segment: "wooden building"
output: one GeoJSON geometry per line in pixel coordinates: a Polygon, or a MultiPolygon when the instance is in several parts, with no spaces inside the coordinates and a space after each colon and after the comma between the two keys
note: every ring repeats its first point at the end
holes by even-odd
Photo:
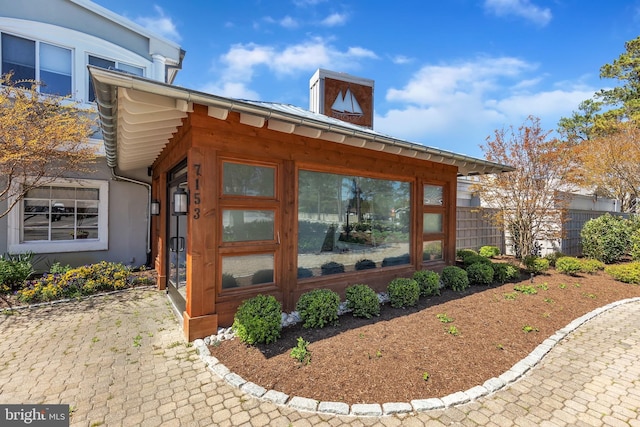
{"type": "Polygon", "coordinates": [[[285,311],[292,311],[301,293],[317,288],[330,288],[344,296],[344,289],[350,284],[365,283],[381,292],[392,278],[406,276],[422,268],[437,269],[454,262],[457,176],[506,172],[509,167],[396,139],[357,125],[289,105],[236,100],[190,90],[115,71],[91,68],[108,160],[122,172],[148,165],[156,214],[151,220],[152,250],[161,289],[165,289],[182,315],[185,335],[189,341],[216,332],[218,327],[231,325],[236,308],[244,300],[259,294],[272,294],[282,302],[285,311]]]}

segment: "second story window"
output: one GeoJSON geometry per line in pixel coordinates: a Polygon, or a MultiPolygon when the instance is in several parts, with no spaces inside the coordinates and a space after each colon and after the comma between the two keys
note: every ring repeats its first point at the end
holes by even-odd
{"type": "MultiPolygon", "coordinates": [[[[107,69],[115,69],[133,74],[139,76],[143,76],[144,72],[143,68],[134,66],[111,60],[105,59],[95,56],[89,55],[88,61],[90,65],[107,69]]],[[[89,78],[89,90],[88,99],[91,103],[95,101],[95,95],[93,83],[89,78]]]]}
{"type": "Polygon", "coordinates": [[[3,33],[1,39],[2,48],[1,53],[2,61],[0,70],[3,75],[13,71],[13,80],[34,80],[42,82],[39,92],[65,96],[72,93],[72,54],[71,50],[46,43],[27,39],[3,33]]]}

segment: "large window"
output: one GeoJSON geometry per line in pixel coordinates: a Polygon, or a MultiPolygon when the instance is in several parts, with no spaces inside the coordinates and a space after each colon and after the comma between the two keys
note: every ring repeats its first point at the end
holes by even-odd
{"type": "Polygon", "coordinates": [[[14,81],[27,80],[35,80],[41,82],[40,92],[65,96],[72,93],[72,54],[71,50],[43,42],[35,41],[7,34],[2,34],[1,41],[2,65],[1,74],[12,72],[14,81]]]}
{"type": "Polygon", "coordinates": [[[49,185],[29,190],[16,209],[12,210],[9,217],[9,250],[17,252],[24,251],[41,252],[66,252],[70,251],[107,249],[107,234],[108,184],[103,181],[82,180],[49,185]]]}
{"type": "Polygon", "coordinates": [[[221,260],[221,288],[224,293],[258,285],[274,285],[277,280],[276,265],[279,247],[278,220],[279,207],[276,188],[277,166],[273,164],[249,163],[232,160],[223,160],[221,164],[222,171],[220,204],[221,208],[221,240],[220,244],[221,260]]]}
{"type": "MultiPolygon", "coordinates": [[[[98,57],[89,55],[88,61],[89,65],[107,69],[116,69],[120,71],[124,71],[138,76],[144,76],[144,70],[143,68],[119,62],[98,57]]],[[[88,100],[91,102],[95,101],[95,93],[93,83],[89,77],[89,87],[88,100]]]]}
{"type": "Polygon", "coordinates": [[[423,186],[423,261],[427,262],[443,259],[443,250],[445,238],[445,197],[443,185],[427,184],[423,186]]]}
{"type": "Polygon", "coordinates": [[[298,278],[406,264],[410,263],[410,224],[411,220],[410,197],[410,184],[406,182],[301,170],[299,174],[298,221],[298,278]]]}

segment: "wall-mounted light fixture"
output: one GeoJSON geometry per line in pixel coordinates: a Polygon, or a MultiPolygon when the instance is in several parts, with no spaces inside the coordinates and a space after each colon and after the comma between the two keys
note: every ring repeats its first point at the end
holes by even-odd
{"type": "Polygon", "coordinates": [[[178,187],[177,191],[173,193],[173,215],[186,215],[188,210],[188,195],[182,187],[178,187]]]}
{"type": "Polygon", "coordinates": [[[150,211],[151,215],[156,216],[160,214],[160,202],[157,200],[152,200],[150,206],[150,211]]]}

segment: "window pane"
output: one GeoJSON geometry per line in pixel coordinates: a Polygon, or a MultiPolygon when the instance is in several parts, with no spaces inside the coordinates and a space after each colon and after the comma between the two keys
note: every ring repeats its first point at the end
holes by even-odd
{"type": "Polygon", "coordinates": [[[442,241],[431,241],[423,243],[423,261],[438,260],[443,259],[442,250],[442,241]]]}
{"type": "Polygon", "coordinates": [[[260,197],[274,197],[275,191],[275,168],[225,162],[223,165],[223,193],[227,195],[259,196],[260,197]]]}
{"type": "Polygon", "coordinates": [[[424,205],[439,206],[443,205],[443,186],[428,185],[424,185],[424,205]]]}
{"type": "Polygon", "coordinates": [[[82,188],[46,186],[29,191],[23,201],[23,241],[49,240],[54,241],[85,239],[98,239],[99,217],[98,200],[92,200],[98,198],[100,190],[82,188]],[[90,200],[78,200],[79,197],[86,197],[90,200]],[[47,196],[46,200],[41,196],[47,196]],[[31,197],[36,195],[41,197],[31,197]]]}
{"type": "Polygon", "coordinates": [[[228,256],[222,258],[222,289],[229,289],[273,282],[274,258],[274,254],[262,254],[262,255],[228,256]]]}
{"type": "Polygon", "coordinates": [[[423,224],[423,233],[440,233],[443,231],[442,222],[442,214],[426,213],[423,216],[424,223],[423,224]]]}
{"type": "MultiPolygon", "coordinates": [[[[89,65],[93,65],[99,67],[107,69],[111,68],[115,68],[115,62],[89,55],[89,65]]],[[[94,91],[93,82],[89,76],[89,88],[88,98],[89,102],[95,102],[95,95],[94,91]]],[[[87,77],[89,75],[87,72],[87,77]]]]}
{"type": "Polygon", "coordinates": [[[143,69],[139,67],[128,65],[127,64],[119,63],[117,66],[118,69],[138,76],[143,76],[143,69]]]}
{"type": "Polygon", "coordinates": [[[14,81],[26,79],[27,80],[35,80],[36,76],[35,69],[35,42],[33,41],[5,34],[2,34],[2,75],[14,71],[13,78],[14,81]]]}
{"type": "Polygon", "coordinates": [[[223,241],[228,242],[263,240],[274,240],[274,223],[275,213],[272,211],[250,210],[223,210],[223,241]]]}
{"type": "Polygon", "coordinates": [[[55,94],[64,96],[71,93],[71,52],[70,50],[40,42],[40,75],[39,80],[43,82],[43,86],[41,86],[41,92],[55,94]]]}
{"type": "Polygon", "coordinates": [[[410,183],[307,171],[299,171],[298,252],[299,278],[410,263],[410,183]]]}

